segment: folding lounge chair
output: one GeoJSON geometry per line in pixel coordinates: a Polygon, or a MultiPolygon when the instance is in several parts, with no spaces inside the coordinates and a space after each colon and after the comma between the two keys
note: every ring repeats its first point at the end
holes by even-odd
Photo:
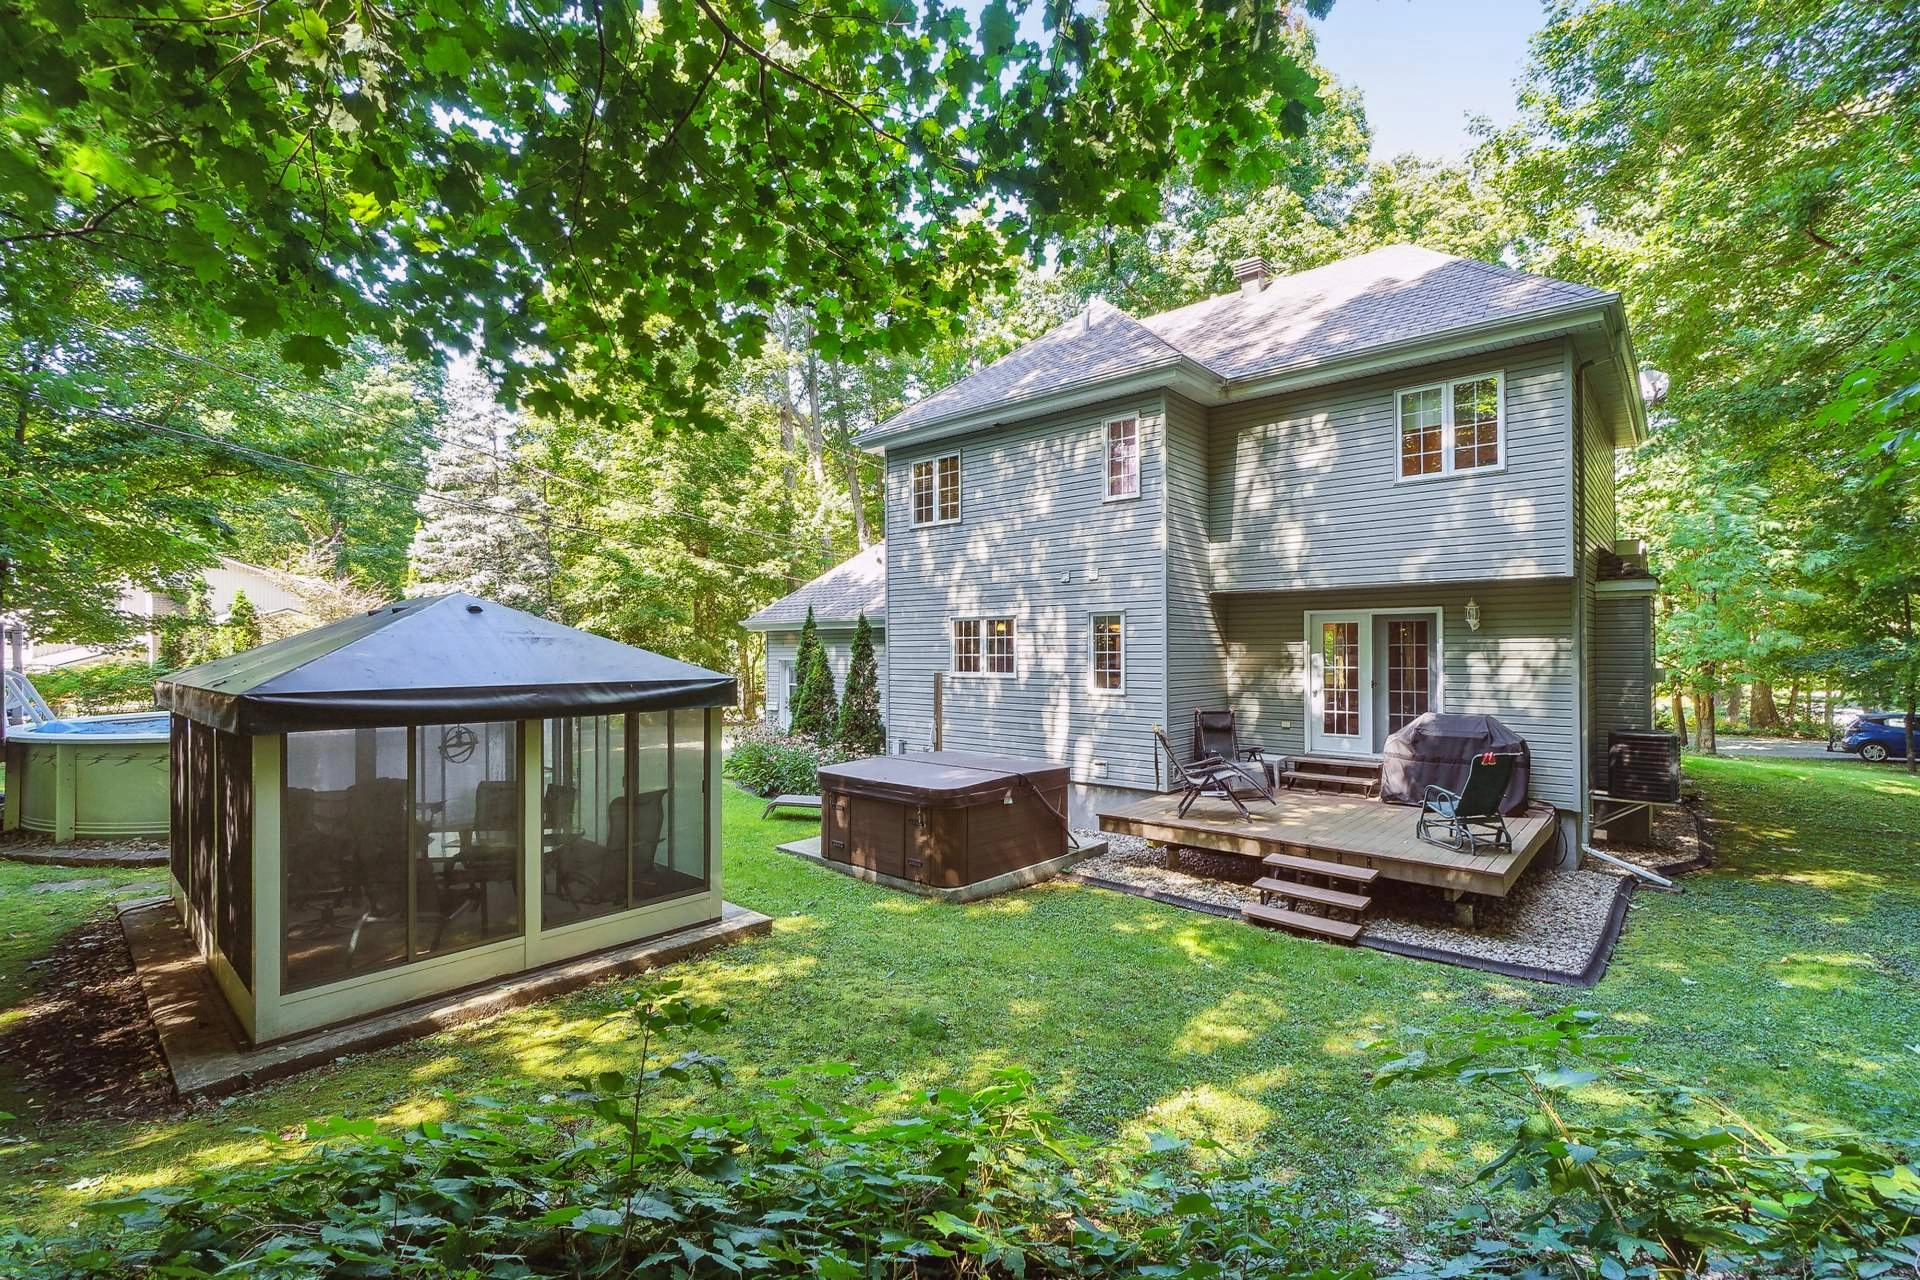
{"type": "Polygon", "coordinates": [[[1416,827],[1418,840],[1456,850],[1464,848],[1472,853],[1512,851],[1511,839],[1499,804],[1514,771],[1515,755],[1488,753],[1476,757],[1471,763],[1467,781],[1458,794],[1436,785],[1427,786],[1416,827]]]}
{"type": "Polygon", "coordinates": [[[1242,745],[1238,739],[1234,711],[1227,709],[1216,711],[1195,710],[1194,715],[1193,754],[1196,760],[1215,758],[1234,764],[1244,778],[1270,801],[1276,801],[1273,786],[1268,780],[1266,759],[1263,747],[1242,745]]]}
{"type": "MultiPolygon", "coordinates": [[[[1235,807],[1243,818],[1251,818],[1250,812],[1235,790],[1235,786],[1250,784],[1250,777],[1240,767],[1218,757],[1204,757],[1184,764],[1179,760],[1163,730],[1156,726],[1154,732],[1159,748],[1164,753],[1171,771],[1168,779],[1181,787],[1182,796],[1177,815],[1184,817],[1195,801],[1205,796],[1225,799],[1235,807]]],[[[1260,797],[1274,804],[1274,797],[1263,787],[1259,787],[1260,797]]]]}

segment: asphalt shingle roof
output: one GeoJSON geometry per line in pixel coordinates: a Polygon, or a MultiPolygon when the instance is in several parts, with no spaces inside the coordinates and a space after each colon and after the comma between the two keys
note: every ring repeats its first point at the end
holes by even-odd
{"type": "Polygon", "coordinates": [[[1019,401],[1074,385],[1178,362],[1181,353],[1140,322],[1106,303],[1097,301],[1084,312],[981,369],[904,409],[880,428],[889,433],[955,414],[1019,401]]]}
{"type": "Polygon", "coordinates": [[[1002,405],[1008,406],[1070,388],[1180,363],[1182,358],[1227,381],[1274,373],[1504,320],[1514,320],[1579,304],[1611,301],[1611,293],[1409,245],[1395,245],[1271,281],[1258,291],[1239,291],[1138,320],[1098,301],[1088,311],[969,376],[918,401],[867,434],[861,443],[882,444],[890,437],[918,426],[1002,405]]]}
{"type": "Polygon", "coordinates": [[[745,629],[760,631],[799,629],[810,606],[818,624],[852,624],[863,611],[871,624],[883,625],[885,612],[885,544],[881,541],[743,620],[745,629]]]}

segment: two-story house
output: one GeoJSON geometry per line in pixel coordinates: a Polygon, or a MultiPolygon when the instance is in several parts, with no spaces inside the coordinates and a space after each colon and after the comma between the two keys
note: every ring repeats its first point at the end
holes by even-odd
{"type": "Polygon", "coordinates": [[[1635,357],[1618,295],[1409,246],[1397,246],[1277,279],[1257,260],[1235,265],[1240,291],[1139,320],[1101,303],[985,368],[920,400],[858,441],[885,456],[888,735],[898,750],[929,747],[1039,755],[1070,763],[1081,807],[1103,789],[1155,787],[1154,725],[1185,747],[1195,709],[1235,708],[1243,738],[1281,752],[1368,758],[1392,732],[1428,709],[1493,714],[1528,739],[1534,795],[1561,810],[1569,837],[1604,764],[1605,730],[1651,725],[1651,581],[1615,543],[1615,454],[1645,437],[1635,357]]]}

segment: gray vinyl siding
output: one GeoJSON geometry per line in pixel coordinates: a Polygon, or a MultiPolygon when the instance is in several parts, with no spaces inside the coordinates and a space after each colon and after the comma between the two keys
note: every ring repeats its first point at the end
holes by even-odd
{"type": "Polygon", "coordinates": [[[1177,750],[1185,747],[1195,711],[1225,707],[1228,701],[1224,638],[1211,594],[1207,518],[1207,432],[1204,409],[1179,396],[1168,396],[1166,433],[1168,694],[1166,727],[1177,750]]]}
{"type": "Polygon", "coordinates": [[[1326,387],[1217,407],[1210,412],[1210,520],[1214,590],[1284,590],[1523,577],[1573,577],[1571,413],[1566,344],[1548,342],[1326,387]],[[1436,477],[1398,484],[1397,392],[1443,379],[1496,372],[1504,373],[1504,469],[1495,473],[1436,477]]]}
{"type": "Polygon", "coordinates": [[[1227,672],[1243,741],[1290,753],[1305,752],[1306,613],[1311,610],[1441,608],[1442,710],[1493,715],[1528,740],[1532,762],[1531,795],[1567,810],[1579,807],[1574,708],[1578,693],[1570,580],[1544,581],[1237,595],[1224,598],[1227,672]],[[1482,607],[1482,628],[1469,631],[1462,611],[1470,595],[1482,607]]]}
{"type": "Polygon", "coordinates": [[[1601,592],[1595,602],[1590,689],[1593,708],[1590,749],[1593,787],[1606,789],[1606,745],[1609,731],[1652,729],[1653,673],[1651,593],[1624,594],[1601,592]]]}
{"type": "MultiPolygon", "coordinates": [[[[765,659],[765,715],[768,720],[783,727],[788,723],[783,663],[796,660],[800,632],[767,632],[765,659]]],[[[834,677],[836,696],[844,695],[847,674],[851,664],[852,629],[819,627],[819,635],[834,677]]],[[[879,687],[882,718],[885,724],[888,710],[887,667],[884,630],[874,628],[875,655],[879,673],[879,687]]]]}
{"type": "Polygon", "coordinates": [[[1165,719],[1167,703],[1164,447],[1161,396],[1115,401],[938,444],[888,451],[886,484],[889,734],[897,746],[920,751],[933,743],[933,676],[946,672],[942,743],[948,749],[1034,755],[1068,763],[1076,779],[1122,785],[1153,785],[1152,726],[1165,719]],[[1016,618],[1016,675],[1009,677],[951,675],[950,619],[1003,616],[1016,618]],[[958,451],[962,459],[962,515],[958,523],[915,528],[910,521],[911,464],[958,451]],[[1104,502],[1104,419],[1125,412],[1140,417],[1141,496],[1104,502]],[[1103,612],[1124,612],[1124,693],[1094,693],[1090,686],[1090,617],[1103,612]]]}

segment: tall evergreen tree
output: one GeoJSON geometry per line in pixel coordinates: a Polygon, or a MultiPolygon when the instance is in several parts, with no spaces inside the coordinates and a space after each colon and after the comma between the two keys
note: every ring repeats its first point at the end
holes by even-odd
{"type": "Polygon", "coordinates": [[[547,613],[552,597],[553,554],[542,522],[548,513],[544,501],[513,468],[516,421],[500,407],[487,380],[469,365],[448,375],[447,412],[439,426],[440,445],[430,458],[426,491],[418,502],[419,525],[410,554],[412,578],[421,593],[466,592],[537,613],[547,613]]]}
{"type": "Polygon", "coordinates": [[[232,652],[241,652],[259,646],[262,642],[262,624],[257,608],[244,590],[238,590],[235,595],[229,610],[227,628],[230,633],[232,652]]]}
{"type": "Polygon", "coordinates": [[[814,613],[809,606],[796,656],[798,685],[791,713],[790,728],[795,732],[822,738],[830,738],[836,729],[837,709],[832,673],[823,647],[819,639],[814,613]]]}
{"type": "Polygon", "coordinates": [[[880,712],[878,674],[871,626],[863,611],[858,616],[852,645],[850,665],[839,713],[836,740],[844,749],[868,755],[885,754],[885,731],[880,712]]]}

